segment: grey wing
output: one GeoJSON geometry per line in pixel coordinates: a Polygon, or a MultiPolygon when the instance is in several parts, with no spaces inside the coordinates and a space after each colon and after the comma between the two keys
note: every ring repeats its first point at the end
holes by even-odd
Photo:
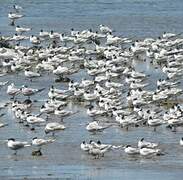
{"type": "Polygon", "coordinates": [[[12,147],[12,149],[15,149],[13,150],[19,149],[24,147],[24,144],[19,142],[15,142],[12,147]]]}

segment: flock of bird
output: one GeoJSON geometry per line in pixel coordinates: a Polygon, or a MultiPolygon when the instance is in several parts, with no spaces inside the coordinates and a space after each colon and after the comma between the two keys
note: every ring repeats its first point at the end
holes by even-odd
{"type": "MultiPolygon", "coordinates": [[[[183,74],[183,39],[180,34],[166,33],[156,39],[152,38],[146,38],[142,40],[134,40],[130,38],[121,37],[114,35],[114,31],[108,27],[103,25],[99,25],[99,31],[94,32],[92,29],[80,31],[72,30],[67,34],[52,31],[48,32],[41,29],[38,35],[27,36],[27,32],[31,32],[32,28],[16,25],[19,18],[25,17],[21,14],[22,8],[15,4],[12,11],[8,15],[12,26],[16,26],[15,31],[17,32],[12,36],[1,36],[1,42],[6,43],[6,47],[2,45],[0,49],[0,61],[1,69],[0,78],[6,77],[9,74],[24,74],[25,78],[30,80],[28,85],[23,85],[19,88],[14,82],[4,81],[0,81],[0,86],[3,90],[7,88],[6,93],[11,97],[11,101],[0,107],[0,111],[5,111],[10,103],[12,112],[19,123],[29,127],[33,131],[41,124],[45,125],[44,134],[52,133],[53,137],[49,139],[42,139],[35,136],[31,142],[26,142],[18,141],[14,138],[10,138],[6,141],[8,147],[17,153],[17,150],[25,147],[34,146],[38,147],[38,154],[42,155],[41,146],[54,142],[60,139],[54,138],[54,134],[59,131],[68,130],[63,121],[67,117],[71,116],[76,113],[72,110],[68,110],[68,103],[86,102],[86,113],[93,120],[84,128],[91,133],[95,133],[104,131],[111,127],[127,129],[141,126],[145,128],[152,127],[155,132],[160,125],[175,131],[183,125],[183,107],[181,103],[182,87],[182,83],[181,78],[183,74]],[[49,89],[47,98],[40,108],[40,112],[37,114],[29,109],[37,103],[30,99],[36,94],[46,91],[46,88],[36,89],[31,87],[31,81],[39,81],[40,76],[46,76],[46,73],[56,77],[55,83],[66,83],[67,89],[59,89],[55,88],[54,83],[49,89]],[[151,75],[136,70],[134,60],[139,61],[147,61],[161,70],[165,78],[159,78],[155,83],[156,89],[152,89],[151,75]],[[75,81],[71,78],[81,71],[87,73],[80,81],[75,81]],[[106,117],[107,121],[101,121],[102,117],[106,117]],[[59,122],[54,120],[55,115],[59,120],[59,122]],[[21,102],[22,97],[26,98],[21,102]],[[27,42],[25,46],[23,42],[27,42]]],[[[92,139],[89,143],[83,141],[80,146],[83,151],[98,158],[104,156],[105,153],[111,150],[119,150],[124,149],[125,154],[132,155],[151,156],[164,154],[159,147],[159,144],[145,141],[143,137],[138,143],[136,148],[131,145],[119,145],[103,144],[99,141],[95,143],[92,139]]],[[[9,126],[5,123],[1,123],[0,127],[9,126]]],[[[179,145],[183,145],[182,137],[179,145]]]]}
{"type": "Polygon", "coordinates": [[[137,147],[133,147],[130,145],[124,145],[126,146],[118,145],[118,146],[107,144],[103,144],[99,141],[95,142],[91,140],[90,141],[89,143],[86,143],[84,140],[81,145],[81,149],[86,152],[87,152],[92,155],[96,157],[94,158],[99,158],[104,156],[104,153],[110,150],[117,150],[123,148],[125,153],[132,156],[140,155],[144,157],[149,157],[162,155],[166,154],[159,148],[158,149],[159,144],[157,143],[148,142],[143,139],[145,138],[143,138],[137,142],[137,147]]]}

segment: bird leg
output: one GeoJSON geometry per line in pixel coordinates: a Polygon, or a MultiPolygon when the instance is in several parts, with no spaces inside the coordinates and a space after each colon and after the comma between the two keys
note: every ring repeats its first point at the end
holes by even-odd
{"type": "Polygon", "coordinates": [[[11,100],[14,100],[15,96],[13,96],[9,99],[11,100]]]}
{"type": "Polygon", "coordinates": [[[156,127],[154,127],[154,132],[156,132],[156,127]]]}
{"type": "Polygon", "coordinates": [[[128,131],[128,125],[126,128],[126,131],[128,131]]]}
{"type": "Polygon", "coordinates": [[[39,151],[41,156],[43,154],[41,150],[42,150],[41,147],[38,149],[38,153],[39,151]]]}
{"type": "Polygon", "coordinates": [[[32,124],[30,130],[33,131],[35,130],[35,128],[32,124]]]}
{"type": "Polygon", "coordinates": [[[176,134],[176,126],[173,126],[173,128],[172,132],[175,132],[176,134]]]}
{"type": "Polygon", "coordinates": [[[13,19],[10,24],[11,26],[15,26],[15,21],[13,19]]]}
{"type": "Polygon", "coordinates": [[[24,126],[29,127],[29,125],[27,121],[24,125],[24,126]]]}
{"type": "Polygon", "coordinates": [[[95,135],[98,133],[95,131],[93,131],[92,134],[95,135]]]}
{"type": "Polygon", "coordinates": [[[19,120],[18,123],[20,124],[24,123],[23,120],[19,120]]]}
{"type": "Polygon", "coordinates": [[[41,148],[37,149],[39,150],[32,151],[32,156],[42,156],[41,148]]]}
{"type": "Polygon", "coordinates": [[[15,150],[13,155],[17,155],[17,150],[15,150]]]}

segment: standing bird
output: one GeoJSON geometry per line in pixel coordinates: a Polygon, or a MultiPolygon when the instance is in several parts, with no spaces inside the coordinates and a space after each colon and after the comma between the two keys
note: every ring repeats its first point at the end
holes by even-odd
{"type": "Polygon", "coordinates": [[[24,15],[13,13],[11,11],[8,15],[8,17],[11,21],[11,24],[10,25],[14,26],[15,24],[15,20],[16,20],[23,17],[24,15]]]}
{"type": "Polygon", "coordinates": [[[101,155],[103,158],[104,156],[104,154],[110,150],[111,150],[112,146],[112,145],[102,148],[92,147],[89,149],[89,154],[90,154],[95,157],[96,160],[96,158],[99,159],[101,155]]]}
{"type": "Polygon", "coordinates": [[[9,149],[10,147],[10,149],[15,151],[14,155],[16,155],[17,154],[17,150],[22,149],[22,148],[32,146],[27,142],[16,141],[14,138],[11,138],[7,140],[7,145],[9,149]]]}
{"type": "Polygon", "coordinates": [[[20,6],[15,4],[14,6],[13,4],[13,9],[17,12],[21,11],[23,8],[20,6]]]}
{"type": "Polygon", "coordinates": [[[11,96],[13,96],[13,98],[18,94],[20,93],[20,89],[15,87],[14,83],[11,83],[7,88],[7,94],[11,96]]]}
{"type": "Polygon", "coordinates": [[[37,150],[41,152],[42,155],[41,148],[42,146],[48,144],[48,143],[52,143],[56,140],[54,139],[42,139],[35,137],[32,139],[32,145],[40,148],[37,150]]]}

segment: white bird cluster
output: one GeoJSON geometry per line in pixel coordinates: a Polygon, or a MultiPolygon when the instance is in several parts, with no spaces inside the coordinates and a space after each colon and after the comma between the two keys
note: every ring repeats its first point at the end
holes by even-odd
{"type": "MultiPolygon", "coordinates": [[[[41,29],[38,35],[28,36],[24,34],[32,30],[30,28],[17,26],[15,35],[6,37],[1,35],[1,41],[8,43],[8,47],[0,47],[0,60],[1,70],[0,77],[5,77],[10,73],[23,76],[27,79],[31,80],[28,86],[24,85],[19,88],[13,82],[9,85],[9,80],[0,82],[0,87],[7,86],[7,94],[15,98],[19,98],[23,96],[29,97],[46,91],[44,87],[36,88],[31,87],[32,80],[38,81],[48,73],[50,78],[55,77],[55,83],[64,83],[64,88],[60,89],[55,87],[52,83],[48,92],[48,97],[39,108],[40,112],[36,114],[29,108],[35,104],[29,99],[21,101],[16,99],[12,103],[12,110],[16,118],[27,125],[33,130],[37,126],[44,124],[44,132],[47,133],[65,130],[66,126],[57,121],[71,116],[78,112],[70,109],[68,103],[74,103],[83,102],[90,106],[86,110],[87,115],[95,121],[88,123],[85,129],[90,132],[95,132],[102,131],[110,127],[118,128],[118,124],[121,128],[137,127],[141,126],[144,127],[148,126],[153,127],[155,132],[158,126],[164,125],[176,130],[176,128],[183,125],[183,108],[180,99],[182,95],[181,78],[183,74],[183,39],[180,34],[165,33],[160,37],[156,39],[150,38],[139,40],[117,36],[112,29],[101,24],[96,32],[90,29],[79,31],[72,29],[69,33],[65,34],[51,30],[50,32],[41,29]],[[153,82],[154,79],[146,71],[140,72],[134,63],[141,61],[156,67],[164,75],[153,82]],[[78,74],[82,74],[82,79],[76,78],[78,74]],[[46,114],[46,118],[39,117],[46,114]],[[23,45],[26,41],[27,46],[23,45]]],[[[98,156],[102,155],[113,147],[111,145],[103,146],[100,143],[82,143],[82,149],[88,149],[89,153],[98,156]]],[[[159,153],[159,149],[154,149],[153,145],[143,141],[144,146],[134,149],[130,146],[126,146],[125,151],[129,154],[134,152],[142,155],[159,153]]],[[[23,9],[16,5],[14,7],[15,13],[10,12],[8,16],[13,25],[17,19],[24,16],[16,13],[23,9]]],[[[11,139],[9,147],[13,146],[15,140],[11,139]]],[[[24,147],[24,144],[19,143],[20,147],[24,147]]],[[[34,144],[39,140],[34,140],[34,144]]]]}
{"type": "MultiPolygon", "coordinates": [[[[95,142],[92,140],[88,143],[85,141],[82,142],[80,146],[81,150],[88,153],[96,158],[104,157],[104,154],[112,150],[121,150],[123,147],[125,154],[126,154],[130,156],[136,156],[140,155],[143,157],[151,157],[155,156],[164,155],[165,153],[158,147],[159,145],[158,143],[154,143],[146,141],[145,141],[143,137],[142,139],[138,141],[137,146],[138,147],[133,147],[130,145],[124,145],[126,146],[118,145],[119,146],[107,144],[103,144],[99,141],[95,142]]],[[[180,141],[180,145],[182,145],[182,138],[180,141]]]]}
{"type": "Polygon", "coordinates": [[[145,138],[142,138],[142,139],[138,141],[138,147],[133,147],[130,145],[126,145],[124,148],[124,152],[129,155],[133,156],[136,155],[140,155],[144,157],[148,157],[158,155],[164,155],[164,154],[161,149],[158,148],[159,144],[157,143],[148,142],[143,139],[145,138]]]}
{"type": "Polygon", "coordinates": [[[93,140],[89,140],[91,141],[88,143],[84,141],[81,143],[80,147],[82,151],[87,152],[89,152],[87,153],[95,157],[96,158],[104,157],[104,155],[105,153],[110,151],[113,150],[119,149],[123,146],[119,145],[119,146],[108,144],[102,144],[101,141],[94,142],[93,140]]]}

